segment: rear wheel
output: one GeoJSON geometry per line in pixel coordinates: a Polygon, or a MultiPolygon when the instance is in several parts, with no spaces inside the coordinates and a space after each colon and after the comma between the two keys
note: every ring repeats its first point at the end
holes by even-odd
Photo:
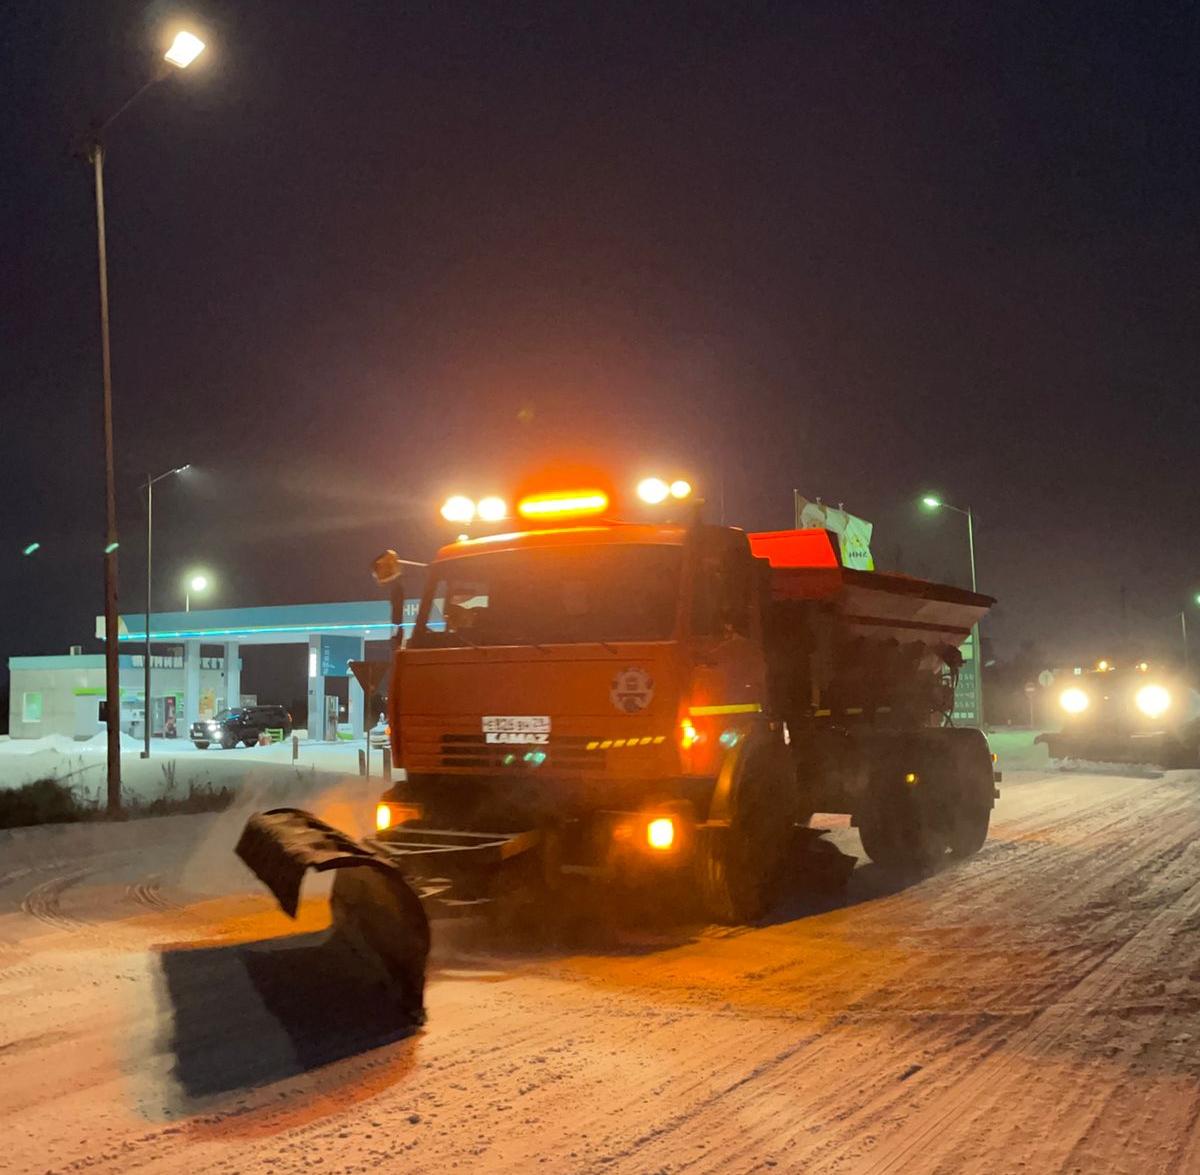
{"type": "Polygon", "coordinates": [[[792,833],[790,765],[783,749],[769,744],[747,751],[748,758],[738,783],[732,819],[727,827],[700,829],[695,858],[696,885],[706,914],[715,921],[730,924],[756,921],[770,909],[778,890],[792,833]]]}
{"type": "Polygon", "coordinates": [[[979,851],[987,839],[990,821],[991,808],[963,803],[959,811],[953,814],[951,826],[948,831],[948,839],[950,851],[956,858],[968,857],[979,851]]]}
{"type": "Polygon", "coordinates": [[[915,796],[874,794],[858,816],[858,829],[864,851],[871,860],[885,869],[896,870],[925,869],[934,864],[947,848],[946,839],[924,819],[919,799],[915,796]]]}
{"type": "Polygon", "coordinates": [[[904,739],[889,748],[886,759],[877,765],[865,803],[857,814],[857,825],[864,850],[873,862],[886,869],[907,870],[930,868],[947,851],[947,837],[931,817],[937,790],[937,761],[917,739],[904,739]]]}
{"type": "Polygon", "coordinates": [[[194,745],[200,750],[207,749],[210,745],[208,741],[194,740],[194,745]]]}
{"type": "Polygon", "coordinates": [[[969,857],[979,851],[987,840],[994,790],[994,773],[990,750],[982,731],[963,729],[945,733],[952,734],[953,786],[946,830],[950,852],[957,858],[969,857]]]}

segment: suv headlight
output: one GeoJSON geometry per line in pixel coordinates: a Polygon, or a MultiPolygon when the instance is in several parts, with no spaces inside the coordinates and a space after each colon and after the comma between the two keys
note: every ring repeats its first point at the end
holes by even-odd
{"type": "Polygon", "coordinates": [[[1091,703],[1087,693],[1083,689],[1076,687],[1069,687],[1060,693],[1059,702],[1063,709],[1070,714],[1079,714],[1085,711],[1091,703]]]}
{"type": "Polygon", "coordinates": [[[1169,691],[1160,685],[1150,684],[1140,688],[1135,696],[1135,705],[1146,717],[1157,718],[1162,716],[1170,706],[1171,702],[1169,691]]]}

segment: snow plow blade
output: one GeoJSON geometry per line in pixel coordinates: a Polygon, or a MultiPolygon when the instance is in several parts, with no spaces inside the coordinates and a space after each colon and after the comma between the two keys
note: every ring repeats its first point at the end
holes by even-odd
{"type": "Polygon", "coordinates": [[[251,815],[234,851],[275,897],[283,912],[295,918],[305,871],[336,870],[330,899],[334,932],[390,995],[400,1011],[416,1020],[423,1021],[425,971],[430,945],[430,925],[420,900],[392,859],[300,809],[282,808],[251,815]]]}

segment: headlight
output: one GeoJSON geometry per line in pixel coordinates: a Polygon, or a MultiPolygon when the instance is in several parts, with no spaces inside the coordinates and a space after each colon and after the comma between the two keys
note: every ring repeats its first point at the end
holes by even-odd
{"type": "Polygon", "coordinates": [[[1159,685],[1152,684],[1141,687],[1135,696],[1135,704],[1142,713],[1151,718],[1159,718],[1169,707],[1171,701],[1169,691],[1159,685]]]}
{"type": "Polygon", "coordinates": [[[376,831],[382,832],[421,820],[423,816],[423,809],[421,805],[402,801],[393,801],[385,802],[381,801],[376,806],[375,819],[376,831]]]}
{"type": "Polygon", "coordinates": [[[675,822],[669,817],[660,817],[652,820],[647,824],[646,833],[647,844],[650,848],[662,851],[670,850],[674,845],[676,838],[675,822]]]}
{"type": "Polygon", "coordinates": [[[1071,714],[1080,714],[1088,708],[1090,700],[1086,692],[1078,687],[1071,687],[1066,689],[1060,694],[1059,701],[1063,709],[1071,714]]]}

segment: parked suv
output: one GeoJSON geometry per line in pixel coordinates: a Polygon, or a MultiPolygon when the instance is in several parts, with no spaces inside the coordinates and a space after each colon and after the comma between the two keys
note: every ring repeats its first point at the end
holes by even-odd
{"type": "Polygon", "coordinates": [[[192,740],[199,749],[206,749],[212,742],[227,750],[241,743],[248,746],[256,744],[261,733],[266,730],[282,730],[285,737],[292,733],[293,723],[291,715],[281,705],[257,705],[222,710],[213,718],[194,722],[191,729],[192,740]]]}

